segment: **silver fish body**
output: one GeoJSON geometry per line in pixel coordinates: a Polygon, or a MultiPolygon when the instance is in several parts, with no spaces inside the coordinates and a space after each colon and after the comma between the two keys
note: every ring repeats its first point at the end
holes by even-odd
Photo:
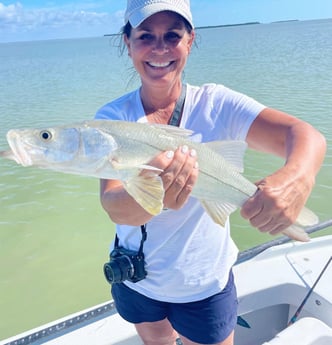
{"type": "MultiPolygon", "coordinates": [[[[216,223],[224,225],[227,217],[257,191],[257,186],[241,175],[243,158],[246,147],[245,142],[233,141],[226,141],[206,143],[197,143],[188,138],[193,132],[180,128],[166,125],[148,124],[121,121],[95,120],[71,125],[44,129],[20,129],[10,130],[7,134],[7,139],[12,151],[1,152],[1,156],[12,159],[24,166],[35,166],[67,173],[78,174],[106,179],[114,179],[121,180],[128,193],[148,212],[153,215],[160,213],[163,207],[163,201],[164,191],[159,169],[148,164],[160,151],[175,150],[180,146],[186,145],[196,150],[199,167],[199,176],[192,193],[193,196],[199,199],[205,209],[216,223]],[[143,169],[149,173],[140,174],[143,169]]],[[[305,241],[309,239],[303,229],[294,225],[284,231],[288,236],[298,240],[305,241]]],[[[311,211],[304,209],[299,218],[301,225],[312,225],[317,223],[318,219],[311,211]]]]}

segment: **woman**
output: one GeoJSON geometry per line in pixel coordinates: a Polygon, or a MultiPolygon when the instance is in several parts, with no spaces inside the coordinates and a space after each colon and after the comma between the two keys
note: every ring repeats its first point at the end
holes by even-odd
{"type": "MultiPolygon", "coordinates": [[[[128,0],[123,38],[134,66],[141,79],[140,88],[104,106],[98,112],[95,118],[102,119],[119,120],[167,124],[180,114],[178,125],[194,131],[202,142],[217,140],[246,140],[250,148],[285,157],[285,165],[276,172],[257,183],[259,190],[242,208],[241,215],[262,232],[277,234],[294,222],[312,190],[316,175],[323,161],[326,145],[323,136],[308,124],[287,114],[266,107],[252,99],[220,85],[208,84],[198,87],[182,84],[182,73],[193,44],[195,36],[189,1],[161,0],[128,0]],[[186,98],[183,105],[181,91],[186,98]]],[[[165,209],[160,215],[153,217],[138,205],[125,191],[118,180],[101,180],[101,203],[116,226],[119,244],[127,249],[138,250],[141,240],[141,225],[146,224],[147,237],[144,246],[146,277],[135,283],[127,280],[112,285],[112,294],[120,315],[128,321],[134,323],[138,333],[146,345],[176,344],[178,336],[184,345],[207,344],[232,345],[237,315],[237,302],[231,267],[237,258],[237,249],[230,237],[229,223],[223,228],[213,222],[200,205],[190,194],[199,174],[195,151],[185,145],[174,152],[165,152],[157,156],[149,164],[160,168],[165,191],[164,203],[165,209]]]]}

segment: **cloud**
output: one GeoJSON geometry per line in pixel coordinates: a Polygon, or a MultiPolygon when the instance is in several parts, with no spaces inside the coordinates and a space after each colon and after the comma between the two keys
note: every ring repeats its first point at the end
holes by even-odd
{"type": "Polygon", "coordinates": [[[5,35],[13,36],[13,34],[35,34],[41,32],[45,36],[46,29],[50,34],[51,38],[56,37],[58,32],[60,38],[64,36],[66,31],[68,36],[75,37],[79,35],[84,36],[90,36],[97,33],[101,34],[115,30],[118,31],[122,23],[121,22],[122,13],[111,13],[95,11],[90,6],[85,10],[79,8],[79,6],[71,7],[55,7],[33,8],[25,8],[20,2],[7,5],[0,3],[0,34],[2,41],[6,40],[5,35]]]}
{"type": "Polygon", "coordinates": [[[15,29],[22,28],[28,29],[34,27],[34,28],[42,26],[56,27],[70,25],[79,25],[83,23],[91,24],[93,25],[102,23],[109,18],[109,14],[105,13],[89,12],[81,10],[82,11],[67,11],[59,9],[41,8],[43,9],[26,9],[19,3],[11,4],[6,6],[0,2],[0,27],[8,29],[9,28],[15,29]]]}

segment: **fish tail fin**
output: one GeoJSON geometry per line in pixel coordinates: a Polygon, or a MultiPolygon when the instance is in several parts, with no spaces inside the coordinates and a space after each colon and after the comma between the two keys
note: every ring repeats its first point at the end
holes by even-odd
{"type": "Polygon", "coordinates": [[[310,241],[310,237],[309,236],[302,227],[301,227],[294,224],[282,231],[283,234],[294,240],[300,241],[302,242],[306,242],[310,241]]]}
{"type": "Polygon", "coordinates": [[[159,175],[150,172],[145,174],[135,176],[127,181],[122,183],[125,189],[136,201],[139,205],[152,215],[157,215],[162,211],[163,207],[164,189],[162,180],[159,175]]]}
{"type": "Polygon", "coordinates": [[[319,219],[317,215],[312,211],[308,208],[304,207],[301,211],[297,219],[295,224],[291,225],[290,227],[282,231],[282,233],[295,240],[306,242],[310,241],[310,237],[307,233],[302,227],[308,226],[312,226],[318,223],[319,219]]]}
{"type": "Polygon", "coordinates": [[[314,212],[309,209],[305,207],[301,210],[301,211],[296,221],[296,224],[303,226],[310,226],[315,225],[319,222],[319,218],[318,217],[314,212]]]}

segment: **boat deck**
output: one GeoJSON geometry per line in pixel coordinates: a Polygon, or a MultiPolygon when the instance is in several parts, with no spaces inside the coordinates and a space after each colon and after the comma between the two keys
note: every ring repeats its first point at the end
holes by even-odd
{"type": "MultiPolygon", "coordinates": [[[[332,274],[332,264],[328,266],[326,270],[319,280],[299,317],[299,321],[285,330],[288,321],[294,314],[316,281],[332,254],[332,236],[324,236],[307,243],[292,242],[270,248],[253,258],[234,267],[234,273],[238,290],[239,308],[239,313],[250,325],[251,329],[236,327],[235,345],[290,345],[332,345],[332,292],[331,288],[332,274]],[[289,340],[296,332],[304,334],[306,329],[310,329],[309,325],[317,325],[324,330],[324,336],[327,342],[299,342],[289,340]],[[306,324],[302,327],[303,320],[307,320],[306,324]]],[[[89,309],[0,342],[0,345],[17,345],[36,344],[59,345],[141,345],[142,343],[137,336],[133,325],[122,320],[116,311],[111,301],[89,309]]],[[[322,336],[315,331],[309,333],[322,336]]]]}

